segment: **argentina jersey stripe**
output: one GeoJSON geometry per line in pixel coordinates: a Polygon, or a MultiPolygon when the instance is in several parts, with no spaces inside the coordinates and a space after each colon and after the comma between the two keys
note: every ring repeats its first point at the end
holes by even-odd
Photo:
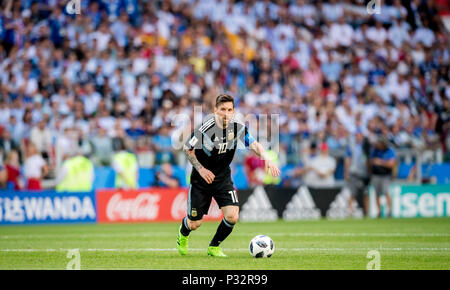
{"type": "Polygon", "coordinates": [[[205,132],[213,126],[214,126],[215,122],[215,118],[211,118],[211,119],[206,121],[199,129],[199,131],[203,133],[205,132]]]}

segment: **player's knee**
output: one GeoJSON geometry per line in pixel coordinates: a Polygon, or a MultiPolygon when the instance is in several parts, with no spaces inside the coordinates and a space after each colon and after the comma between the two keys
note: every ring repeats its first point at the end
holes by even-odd
{"type": "Polygon", "coordinates": [[[189,224],[188,222],[190,230],[194,230],[198,229],[201,225],[202,224],[202,220],[199,220],[195,221],[189,221],[189,224]]]}
{"type": "Polygon", "coordinates": [[[230,223],[232,224],[236,224],[237,223],[239,218],[239,214],[237,213],[233,213],[235,214],[231,214],[225,215],[225,220],[230,223]]]}

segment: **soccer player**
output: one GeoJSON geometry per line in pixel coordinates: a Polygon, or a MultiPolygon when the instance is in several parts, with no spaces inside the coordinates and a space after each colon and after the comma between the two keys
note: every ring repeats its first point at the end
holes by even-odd
{"type": "Polygon", "coordinates": [[[221,209],[224,216],[207,250],[207,255],[219,257],[226,257],[219,246],[221,242],[225,240],[232,231],[238,219],[239,207],[238,199],[231,178],[231,171],[229,166],[233,158],[238,142],[242,142],[264,160],[266,169],[275,177],[280,175],[280,170],[266,155],[265,150],[249,133],[245,125],[233,121],[235,110],[233,97],[226,94],[221,94],[216,99],[213,117],[209,118],[194,130],[184,146],[184,151],[193,167],[187,205],[187,216],[182,220],[177,239],[177,249],[181,255],[186,255],[188,250],[188,240],[190,232],[201,227],[203,215],[207,213],[213,196],[221,209]]]}

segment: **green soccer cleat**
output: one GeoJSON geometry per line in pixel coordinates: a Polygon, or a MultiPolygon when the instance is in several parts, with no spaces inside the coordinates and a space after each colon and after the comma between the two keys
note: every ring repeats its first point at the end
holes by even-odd
{"type": "Polygon", "coordinates": [[[207,250],[207,254],[210,256],[217,257],[226,257],[226,256],[222,251],[220,247],[210,246],[209,246],[207,250]]]}
{"type": "Polygon", "coordinates": [[[186,255],[188,251],[188,242],[189,236],[186,236],[182,235],[181,230],[181,225],[180,227],[177,238],[177,246],[178,252],[182,255],[186,255]]]}

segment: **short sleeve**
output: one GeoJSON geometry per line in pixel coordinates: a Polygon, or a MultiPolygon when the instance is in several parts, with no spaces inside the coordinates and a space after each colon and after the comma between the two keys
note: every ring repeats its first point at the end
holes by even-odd
{"type": "Polygon", "coordinates": [[[249,147],[250,145],[251,144],[256,141],[250,133],[247,127],[245,126],[243,126],[243,131],[240,135],[239,138],[241,142],[246,146],[244,147],[249,147]]]}
{"type": "Polygon", "coordinates": [[[388,159],[394,159],[396,156],[395,151],[391,149],[389,149],[386,153],[385,158],[388,159]]]}
{"type": "Polygon", "coordinates": [[[40,162],[38,162],[41,168],[45,166],[46,164],[45,158],[44,160],[40,155],[39,161],[40,162]]]}
{"type": "Polygon", "coordinates": [[[209,119],[209,120],[204,122],[204,123],[197,127],[196,127],[187,140],[185,144],[185,148],[189,150],[198,149],[202,149],[203,143],[207,143],[211,145],[211,139],[210,133],[211,135],[211,129],[214,125],[214,119],[209,119]]]}
{"type": "Polygon", "coordinates": [[[191,134],[187,141],[186,140],[185,146],[187,149],[192,150],[198,148],[198,147],[201,142],[201,134],[199,130],[197,129],[195,129],[191,134]]]}

